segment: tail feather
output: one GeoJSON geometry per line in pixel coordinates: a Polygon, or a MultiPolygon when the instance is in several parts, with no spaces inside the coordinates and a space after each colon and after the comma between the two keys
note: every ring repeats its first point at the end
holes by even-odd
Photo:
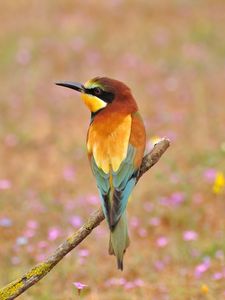
{"type": "Polygon", "coordinates": [[[123,213],[123,214],[116,225],[110,233],[109,250],[109,254],[111,255],[115,255],[117,259],[117,263],[118,269],[123,270],[123,257],[127,248],[129,245],[129,240],[127,224],[126,212],[123,213]]]}

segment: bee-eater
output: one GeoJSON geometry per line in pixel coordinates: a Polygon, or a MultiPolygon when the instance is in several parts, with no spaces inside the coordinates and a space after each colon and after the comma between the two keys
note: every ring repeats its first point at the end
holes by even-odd
{"type": "Polygon", "coordinates": [[[123,270],[123,257],[129,242],[126,214],[126,208],[129,197],[137,181],[137,177],[144,153],[146,138],[145,129],[135,100],[129,88],[122,82],[112,79],[104,77],[97,77],[86,82],[84,85],[76,82],[58,82],[55,84],[73,89],[81,93],[82,99],[91,112],[91,117],[89,129],[87,135],[87,151],[92,171],[96,179],[101,201],[102,208],[110,230],[109,253],[115,255],[117,260],[118,269],[123,270]]]}

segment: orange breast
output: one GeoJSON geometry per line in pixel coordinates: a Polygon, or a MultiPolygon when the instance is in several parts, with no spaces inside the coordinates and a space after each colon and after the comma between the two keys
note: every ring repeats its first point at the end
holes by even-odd
{"type": "Polygon", "coordinates": [[[88,153],[92,154],[98,167],[108,174],[112,169],[115,173],[119,169],[121,162],[126,158],[129,140],[131,131],[131,127],[132,119],[130,114],[120,114],[113,113],[101,118],[95,118],[89,129],[87,141],[87,145],[88,153]]]}

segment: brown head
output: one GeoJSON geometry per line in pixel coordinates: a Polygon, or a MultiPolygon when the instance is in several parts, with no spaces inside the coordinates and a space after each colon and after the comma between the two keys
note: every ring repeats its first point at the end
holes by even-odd
{"type": "Polygon", "coordinates": [[[117,80],[112,79],[105,77],[96,77],[83,84],[78,83],[74,82],[58,82],[55,84],[62,86],[70,88],[82,93],[81,94],[82,99],[87,106],[90,110],[92,114],[96,114],[97,112],[106,108],[111,109],[109,108],[120,109],[124,109],[130,112],[135,112],[138,108],[133,96],[132,97],[131,90],[125,84],[117,80]]]}

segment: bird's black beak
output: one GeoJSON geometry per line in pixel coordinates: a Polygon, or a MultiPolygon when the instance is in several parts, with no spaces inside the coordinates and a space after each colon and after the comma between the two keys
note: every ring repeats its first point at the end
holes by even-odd
{"type": "Polygon", "coordinates": [[[85,88],[82,84],[75,82],[69,82],[59,81],[61,82],[57,82],[54,84],[61,86],[73,89],[79,92],[83,93],[85,92],[85,88]]]}

